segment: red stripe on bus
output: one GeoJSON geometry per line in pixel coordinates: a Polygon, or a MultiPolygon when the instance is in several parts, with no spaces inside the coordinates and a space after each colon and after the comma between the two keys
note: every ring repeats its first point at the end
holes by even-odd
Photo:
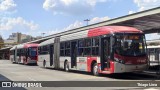
{"type": "Polygon", "coordinates": [[[114,66],[115,68],[114,63],[113,61],[110,61],[110,73],[114,73],[114,66]]]}
{"type": "Polygon", "coordinates": [[[87,57],[87,71],[90,72],[91,72],[91,65],[93,61],[97,61],[97,57],[87,57]]]}

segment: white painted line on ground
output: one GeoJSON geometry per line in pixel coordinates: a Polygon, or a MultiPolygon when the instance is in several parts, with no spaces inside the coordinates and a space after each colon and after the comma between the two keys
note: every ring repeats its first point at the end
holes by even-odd
{"type": "Polygon", "coordinates": [[[146,89],[143,90],[160,90],[158,89],[153,88],[150,88],[146,89]]]}

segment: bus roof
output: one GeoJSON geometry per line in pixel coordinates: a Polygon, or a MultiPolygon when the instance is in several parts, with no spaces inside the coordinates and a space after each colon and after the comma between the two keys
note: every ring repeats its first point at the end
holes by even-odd
{"type": "Polygon", "coordinates": [[[160,48],[160,45],[156,45],[158,46],[147,46],[147,48],[160,48]]]}
{"type": "Polygon", "coordinates": [[[88,33],[88,37],[92,37],[106,34],[120,33],[124,33],[122,32],[129,33],[141,33],[143,32],[135,28],[126,26],[104,26],[102,27],[94,28],[89,30],[88,33]]]}
{"type": "Polygon", "coordinates": [[[20,49],[24,47],[24,45],[23,44],[19,44],[18,46],[17,44],[17,49],[20,49]]]}
{"type": "Polygon", "coordinates": [[[24,44],[24,48],[34,47],[38,47],[39,44],[33,43],[29,44],[24,44]]]}
{"type": "Polygon", "coordinates": [[[103,35],[117,33],[141,33],[143,32],[137,29],[132,27],[122,26],[102,26],[104,27],[100,27],[87,30],[83,31],[81,31],[74,33],[69,34],[61,36],[60,39],[60,41],[64,41],[78,39],[82,38],[91,37],[103,35]]]}
{"type": "Polygon", "coordinates": [[[14,46],[9,50],[14,50],[16,48],[16,44],[15,46],[14,46]]]}
{"type": "Polygon", "coordinates": [[[39,44],[39,46],[43,46],[47,45],[52,44],[54,43],[54,39],[56,38],[52,38],[52,39],[47,40],[39,44]]]}

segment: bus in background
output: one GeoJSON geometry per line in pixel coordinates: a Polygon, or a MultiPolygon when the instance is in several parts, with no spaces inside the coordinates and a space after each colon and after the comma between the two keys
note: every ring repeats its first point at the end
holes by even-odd
{"type": "Polygon", "coordinates": [[[14,63],[18,62],[16,59],[17,55],[17,51],[16,46],[13,46],[10,50],[10,59],[12,63],[14,63]]]}
{"type": "Polygon", "coordinates": [[[58,36],[54,38],[41,43],[40,45],[44,43],[46,43],[45,47],[41,46],[39,46],[39,57],[43,59],[40,60],[40,64],[38,60],[38,65],[45,67],[47,66],[52,67],[58,69],[63,69],[66,71],[73,70],[77,70],[82,71],[91,72],[95,75],[99,75],[99,73],[109,74],[114,73],[122,73],[127,72],[142,71],[148,68],[148,61],[146,49],[146,43],[145,36],[143,32],[135,28],[123,26],[102,26],[104,27],[100,27],[87,30],[83,30],[78,32],[72,33],[65,35],[58,36]],[[43,54],[46,50],[47,54],[43,56],[43,54]],[[48,57],[52,57],[50,58],[48,60],[48,57]],[[53,46],[48,46],[51,45],[53,46]]]}
{"type": "Polygon", "coordinates": [[[24,64],[37,64],[38,58],[38,44],[33,44],[35,43],[31,44],[24,44],[23,51],[22,50],[23,53],[21,54],[24,54],[23,61],[24,64]]]}
{"type": "Polygon", "coordinates": [[[30,64],[37,64],[38,58],[38,44],[25,44],[21,45],[15,45],[17,46],[13,47],[13,50],[11,47],[11,52],[15,52],[14,53],[12,57],[14,57],[16,57],[12,59],[14,60],[10,59],[13,61],[15,61],[15,63],[30,64]]]}
{"type": "Polygon", "coordinates": [[[149,65],[151,66],[155,66],[160,65],[159,61],[160,63],[159,59],[160,61],[160,45],[156,45],[158,46],[147,46],[148,55],[149,59],[149,65]]]}
{"type": "Polygon", "coordinates": [[[53,65],[49,65],[53,63],[52,60],[53,62],[54,50],[54,43],[53,45],[54,41],[54,37],[53,39],[50,39],[39,44],[38,49],[38,65],[42,67],[49,68],[53,67],[51,66],[53,65]]]}

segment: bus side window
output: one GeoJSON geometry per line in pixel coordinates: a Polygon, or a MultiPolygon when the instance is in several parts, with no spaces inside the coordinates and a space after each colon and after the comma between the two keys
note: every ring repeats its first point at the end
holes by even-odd
{"type": "Polygon", "coordinates": [[[159,52],[158,48],[155,48],[155,60],[157,60],[158,62],[159,58],[159,52]]]}
{"type": "Polygon", "coordinates": [[[99,54],[99,39],[100,38],[96,37],[92,39],[92,55],[94,56],[98,56],[99,54]]]}
{"type": "Polygon", "coordinates": [[[78,54],[79,56],[83,56],[84,54],[84,39],[80,39],[82,40],[78,40],[78,54]]]}
{"type": "Polygon", "coordinates": [[[54,53],[54,45],[52,45],[53,49],[53,55],[54,53]]]}
{"type": "Polygon", "coordinates": [[[61,43],[60,44],[60,56],[65,56],[65,43],[63,42],[61,43]]]}
{"type": "Polygon", "coordinates": [[[28,51],[29,50],[25,49],[26,55],[25,53],[26,57],[28,55],[28,51]]]}
{"type": "Polygon", "coordinates": [[[84,54],[84,55],[88,56],[91,55],[91,40],[92,39],[89,38],[85,39],[84,54]]]}
{"type": "Polygon", "coordinates": [[[40,56],[40,47],[38,47],[38,53],[40,56]]]}
{"type": "Polygon", "coordinates": [[[69,41],[65,43],[65,56],[70,56],[70,42],[69,41]]]}

